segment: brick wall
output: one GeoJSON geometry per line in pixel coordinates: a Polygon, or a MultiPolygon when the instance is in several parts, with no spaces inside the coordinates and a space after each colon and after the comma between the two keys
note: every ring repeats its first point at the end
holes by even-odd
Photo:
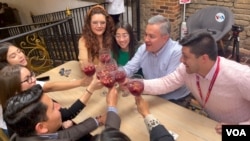
{"type": "MultiPolygon", "coordinates": [[[[140,8],[141,12],[140,14],[141,18],[141,33],[144,33],[145,27],[148,19],[152,16],[158,14],[160,14],[166,17],[170,20],[171,24],[171,31],[172,31],[171,35],[173,39],[175,39],[179,38],[179,32],[181,20],[181,15],[183,14],[179,11],[181,11],[181,5],[179,5],[179,1],[177,0],[140,0],[141,4],[140,8]]],[[[143,37],[142,35],[141,37],[143,37]]]]}
{"type": "MultiPolygon", "coordinates": [[[[207,6],[214,5],[229,7],[232,11],[234,14],[235,19],[235,23],[244,27],[244,31],[240,33],[240,45],[241,51],[250,55],[250,0],[192,0],[191,4],[187,4],[186,11],[186,16],[190,16],[192,14],[196,11],[207,6]]],[[[179,5],[179,0],[140,0],[141,4],[141,33],[143,33],[146,24],[148,19],[153,15],[157,14],[161,14],[169,18],[171,22],[172,28],[172,38],[175,39],[179,38],[180,34],[180,25],[182,21],[182,15],[183,5],[179,5]]]]}

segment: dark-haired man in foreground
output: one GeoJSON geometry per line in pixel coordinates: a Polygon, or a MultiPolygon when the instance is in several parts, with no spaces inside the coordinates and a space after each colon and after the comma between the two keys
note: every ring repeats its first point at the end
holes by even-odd
{"type": "MultiPolygon", "coordinates": [[[[61,106],[57,103],[53,102],[53,100],[43,93],[42,87],[40,85],[36,85],[31,88],[16,95],[8,100],[6,107],[4,111],[4,119],[6,122],[8,127],[16,133],[11,137],[11,140],[16,141],[41,141],[39,140],[48,141],[52,140],[55,141],[73,141],[78,140],[98,127],[98,125],[102,125],[106,119],[100,118],[89,118],[83,121],[78,124],[63,130],[57,131],[62,125],[61,115],[59,110],[61,106]]],[[[117,115],[108,113],[111,118],[117,115]]]]}
{"type": "MultiPolygon", "coordinates": [[[[61,116],[60,111],[59,113],[60,105],[54,102],[44,93],[40,85],[36,85],[31,88],[16,95],[8,100],[4,113],[4,118],[9,128],[16,133],[11,137],[10,141],[74,141],[78,140],[85,135],[89,133],[98,127],[98,125],[103,124],[105,119],[105,128],[112,132],[114,131],[119,134],[123,134],[129,141],[130,139],[125,134],[119,131],[121,120],[118,114],[116,109],[118,96],[116,88],[112,88],[106,98],[107,104],[107,119],[103,118],[99,119],[89,118],[82,122],[78,124],[63,130],[57,131],[62,125],[61,116]]],[[[151,140],[158,141],[172,141],[174,140],[171,134],[166,130],[164,126],[160,124],[158,120],[150,114],[147,102],[143,101],[142,97],[137,97],[136,102],[138,109],[139,113],[145,118],[145,122],[149,130],[151,140]]],[[[96,139],[100,137],[99,135],[93,137],[96,139]]],[[[110,140],[114,137],[111,133],[110,140]]],[[[108,130],[104,130],[105,133],[108,130]]]]}

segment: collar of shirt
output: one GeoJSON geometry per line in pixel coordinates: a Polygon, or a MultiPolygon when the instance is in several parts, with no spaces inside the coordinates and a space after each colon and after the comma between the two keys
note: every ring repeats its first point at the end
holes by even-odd
{"type": "Polygon", "coordinates": [[[164,52],[166,52],[164,50],[171,47],[171,46],[175,46],[171,44],[173,43],[171,38],[168,39],[168,40],[158,52],[154,53],[150,52],[151,55],[152,53],[152,55],[157,57],[158,56],[162,54],[164,52]]]}
{"type": "Polygon", "coordinates": [[[213,66],[205,77],[205,79],[210,80],[212,80],[214,74],[217,66],[218,58],[218,56],[216,60],[216,61],[213,66]]]}

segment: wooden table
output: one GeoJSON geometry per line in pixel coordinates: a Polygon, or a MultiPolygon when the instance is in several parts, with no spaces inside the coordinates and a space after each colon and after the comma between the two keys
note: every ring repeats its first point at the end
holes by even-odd
{"type": "MultiPolygon", "coordinates": [[[[212,120],[180,106],[158,97],[157,96],[143,95],[144,99],[149,102],[150,110],[153,115],[155,115],[166,128],[178,134],[177,141],[221,141],[221,136],[216,133],[214,127],[215,129],[216,122],[212,120]]],[[[130,96],[126,97],[119,97],[118,107],[118,111],[121,118],[122,119],[121,130],[125,133],[134,141],[149,141],[149,135],[145,125],[142,117],[136,110],[134,98],[131,94],[130,96]]],[[[41,76],[49,75],[51,81],[70,81],[81,78],[82,74],[80,70],[79,65],[77,61],[70,61],[47,72],[40,75],[41,76]],[[67,69],[71,69],[71,73],[68,77],[62,76],[58,73],[61,68],[67,69]]],[[[91,116],[94,117],[106,112],[106,101],[105,97],[101,94],[103,90],[102,88],[94,93],[84,109],[74,120],[77,123],[91,116]]],[[[85,89],[84,87],[79,87],[69,90],[49,93],[49,96],[59,102],[62,106],[67,107],[73,103],[76,99],[80,97],[85,89]]],[[[92,133],[94,134],[99,133],[105,127],[100,127],[92,133]]]]}

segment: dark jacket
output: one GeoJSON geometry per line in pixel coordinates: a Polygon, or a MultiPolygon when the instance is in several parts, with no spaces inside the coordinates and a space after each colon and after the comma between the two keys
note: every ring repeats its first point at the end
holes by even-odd
{"type": "MultiPolygon", "coordinates": [[[[46,134],[29,137],[20,137],[16,134],[15,134],[11,137],[10,141],[75,141],[79,139],[85,135],[91,132],[97,128],[98,127],[95,120],[93,118],[89,118],[84,121],[78,124],[66,129],[58,131],[58,132],[50,134],[46,134]]],[[[112,112],[108,112],[107,115],[106,127],[111,127],[119,129],[120,125],[120,118],[116,113],[112,112]]]]}
{"type": "Polygon", "coordinates": [[[150,133],[150,141],[174,141],[174,138],[172,136],[163,125],[159,125],[153,128],[152,129],[150,133]]]}
{"type": "Polygon", "coordinates": [[[70,120],[74,118],[83,110],[86,105],[84,104],[78,99],[79,100],[77,100],[68,108],[61,108],[60,111],[62,119],[62,121],[65,121],[70,120]]]}
{"type": "Polygon", "coordinates": [[[55,133],[39,135],[35,136],[27,137],[19,137],[19,136],[15,134],[11,137],[10,141],[74,141],[79,139],[83,136],[89,133],[98,127],[94,119],[93,118],[89,118],[84,121],[78,124],[64,130],[61,130],[55,133]]]}

